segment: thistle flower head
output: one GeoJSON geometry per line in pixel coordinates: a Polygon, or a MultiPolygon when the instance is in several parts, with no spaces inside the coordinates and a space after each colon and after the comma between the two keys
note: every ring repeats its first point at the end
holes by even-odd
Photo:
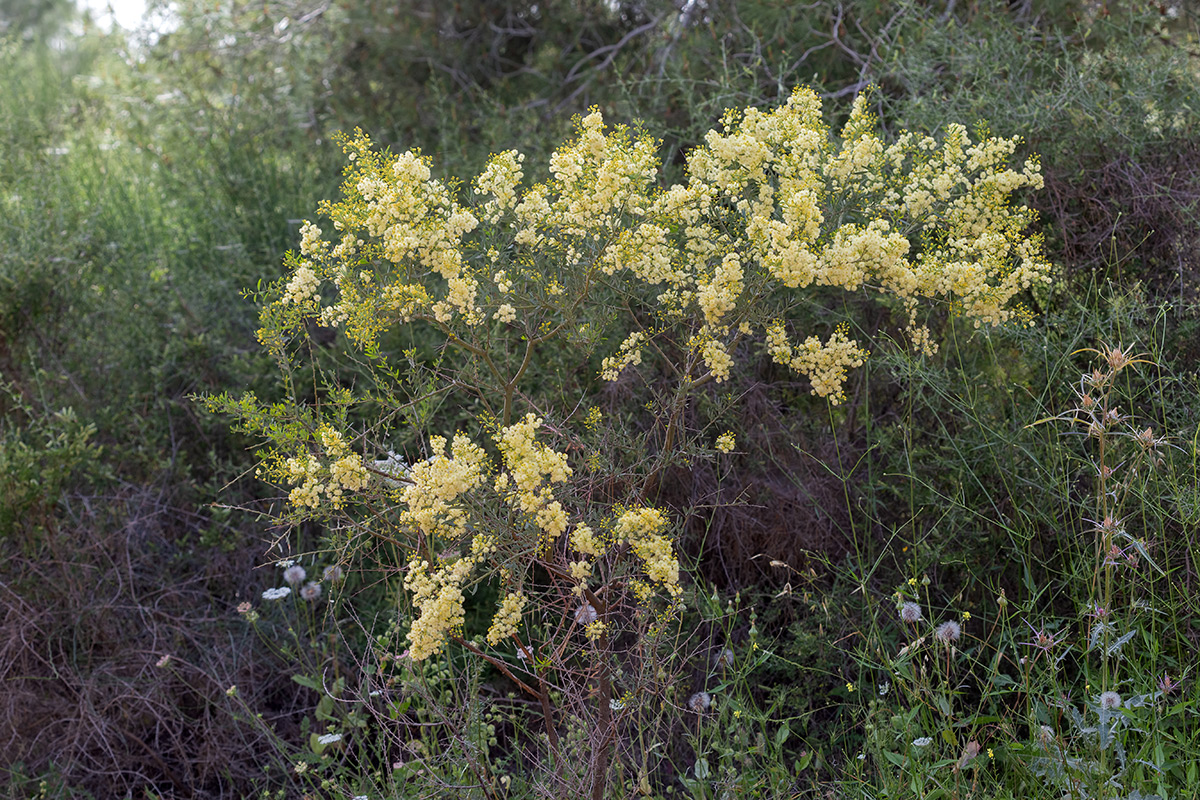
{"type": "Polygon", "coordinates": [[[1032,636],[1031,641],[1020,643],[1029,646],[1031,646],[1043,651],[1048,651],[1059,642],[1051,631],[1035,629],[1030,623],[1026,622],[1032,632],[1032,636]]]}

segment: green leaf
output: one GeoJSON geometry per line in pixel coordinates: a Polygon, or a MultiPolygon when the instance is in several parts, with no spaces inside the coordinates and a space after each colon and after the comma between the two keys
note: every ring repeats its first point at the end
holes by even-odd
{"type": "Polygon", "coordinates": [[[292,679],[295,683],[318,692],[322,691],[321,684],[314,678],[308,676],[297,674],[292,675],[292,679]]]}
{"type": "Polygon", "coordinates": [[[777,747],[781,747],[786,742],[790,735],[790,726],[785,723],[778,729],[774,738],[777,747]]]}

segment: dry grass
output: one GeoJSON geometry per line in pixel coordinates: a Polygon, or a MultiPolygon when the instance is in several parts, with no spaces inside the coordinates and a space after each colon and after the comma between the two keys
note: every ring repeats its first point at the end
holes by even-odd
{"type": "Polygon", "coordinates": [[[235,684],[241,700],[287,736],[295,727],[299,712],[297,694],[278,663],[233,612],[239,597],[247,597],[258,552],[219,554],[186,544],[196,539],[186,516],[141,489],[115,498],[72,498],[78,511],[59,527],[38,532],[41,550],[7,559],[0,589],[0,671],[5,677],[0,698],[0,768],[22,763],[25,775],[57,771],[70,793],[86,791],[97,797],[142,796],[214,798],[246,796],[263,776],[263,767],[278,762],[275,746],[263,728],[239,721],[239,706],[225,694],[235,684]],[[89,511],[104,507],[110,519],[89,511]]]}

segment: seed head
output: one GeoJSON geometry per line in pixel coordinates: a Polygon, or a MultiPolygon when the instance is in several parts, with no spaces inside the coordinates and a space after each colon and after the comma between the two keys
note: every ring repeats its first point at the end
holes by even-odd
{"type": "Polygon", "coordinates": [[[922,620],[922,611],[920,606],[916,602],[909,601],[902,604],[898,610],[899,617],[904,623],[915,624],[922,620]]]}
{"type": "Polygon", "coordinates": [[[947,645],[957,641],[961,636],[961,626],[953,620],[949,620],[938,625],[935,631],[936,638],[947,645]]]}
{"type": "Polygon", "coordinates": [[[1120,708],[1122,704],[1122,699],[1120,695],[1113,691],[1106,691],[1099,696],[1099,704],[1102,709],[1109,710],[1120,708]]]}
{"type": "Polygon", "coordinates": [[[283,576],[284,581],[290,585],[295,586],[303,582],[306,576],[306,572],[304,568],[297,564],[293,564],[285,569],[283,576]]]}
{"type": "Polygon", "coordinates": [[[597,613],[595,609],[590,603],[584,602],[575,612],[575,620],[577,624],[586,626],[596,621],[597,617],[597,613]]]}
{"type": "Polygon", "coordinates": [[[722,669],[727,669],[733,666],[735,658],[734,652],[729,648],[723,648],[714,658],[715,666],[722,669]]]}
{"type": "Polygon", "coordinates": [[[688,701],[688,706],[690,710],[697,714],[701,714],[707,712],[711,706],[711,695],[704,691],[693,694],[688,701]]]}
{"type": "Polygon", "coordinates": [[[322,591],[320,583],[314,582],[309,582],[299,590],[300,597],[307,601],[315,601],[320,598],[322,591]]]}

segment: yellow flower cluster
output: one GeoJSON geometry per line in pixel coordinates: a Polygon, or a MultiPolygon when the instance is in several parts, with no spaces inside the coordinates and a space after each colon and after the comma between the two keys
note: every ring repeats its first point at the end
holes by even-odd
{"type": "MultiPolygon", "coordinates": [[[[650,285],[662,321],[689,325],[705,366],[718,381],[730,374],[732,333],[764,335],[773,351],[786,350],[758,320],[782,317],[795,305],[787,290],[818,286],[853,292],[866,288],[896,297],[908,315],[908,335],[916,347],[930,353],[936,345],[918,319],[920,300],[941,302],[981,326],[1024,318],[1012,302],[1017,294],[1049,279],[1040,239],[1024,236],[1034,212],[1010,202],[1015,191],[1043,186],[1037,160],[1009,168],[1019,140],[986,137],[974,142],[961,125],[949,125],[940,140],[902,131],[890,145],[881,138],[865,97],[859,97],[838,137],[830,136],[816,92],[798,88],[782,106],[771,110],[730,110],[688,157],[686,183],[658,189],[657,141],[619,126],[610,129],[595,109],[577,121],[576,135],[552,153],[549,181],[524,188],[523,155],[513,150],[494,155],[472,184],[479,217],[459,204],[453,186],[432,178],[429,163],[419,153],[377,154],[361,133],[343,144],[349,156],[344,202],[323,207],[341,239],[333,246],[308,222],[280,303],[339,326],[365,344],[394,322],[420,318],[468,330],[488,319],[512,323],[523,310],[576,308],[570,290],[588,291],[598,273],[624,292],[650,285]],[[334,284],[338,297],[323,309],[315,299],[323,280],[334,284]],[[495,293],[483,291],[476,276],[494,274],[495,293]]],[[[834,335],[835,346],[810,338],[783,362],[819,379],[812,387],[820,396],[841,397],[844,374],[866,354],[834,335]]],[[[651,331],[631,333],[603,363],[601,376],[610,381],[639,359],[651,336],[670,335],[677,329],[666,324],[651,331]]]]}
{"type": "Polygon", "coordinates": [[[521,165],[525,157],[513,149],[492,156],[483,172],[474,180],[474,190],[477,195],[492,195],[483,208],[483,218],[492,223],[498,222],[504,212],[516,206],[517,198],[517,189],[524,175],[521,165]]]}
{"type": "Polygon", "coordinates": [[[602,114],[594,110],[578,122],[578,138],[555,151],[550,161],[553,184],[543,184],[530,189],[516,208],[518,230],[516,240],[518,244],[536,244],[547,240],[544,228],[554,228],[564,236],[590,239],[603,231],[615,231],[622,227],[624,215],[644,213],[651,185],[658,175],[657,142],[646,137],[633,138],[627,128],[619,125],[613,132],[606,132],[602,114]]]}
{"type": "Polygon", "coordinates": [[[542,545],[547,544],[566,530],[567,516],[559,501],[555,500],[550,486],[565,482],[572,473],[565,455],[535,441],[536,432],[543,421],[530,412],[522,421],[502,429],[496,439],[509,474],[515,484],[515,491],[509,495],[509,502],[523,513],[531,517],[543,534],[542,545]]]}
{"type": "Polygon", "coordinates": [[[657,508],[643,507],[624,510],[618,517],[613,526],[613,533],[617,540],[628,543],[642,562],[649,578],[661,584],[672,597],[677,597],[681,592],[679,581],[679,564],[673,553],[671,541],[663,532],[669,525],[664,513],[657,508]]]}
{"type": "Polygon", "coordinates": [[[570,545],[585,557],[568,563],[572,577],[577,583],[573,590],[578,595],[582,596],[583,592],[592,573],[592,564],[586,557],[599,558],[604,555],[607,550],[607,546],[602,537],[598,535],[591,527],[585,524],[578,524],[570,535],[570,545]]]}
{"type": "Polygon", "coordinates": [[[413,465],[408,476],[411,483],[404,488],[401,499],[406,507],[401,514],[401,521],[412,525],[426,535],[437,533],[456,535],[466,531],[466,511],[458,502],[460,497],[479,486],[485,477],[486,453],[463,434],[454,436],[450,456],[446,455],[446,439],[436,436],[430,438],[431,457],[413,465]]]}
{"type": "Polygon", "coordinates": [[[492,646],[496,646],[517,632],[527,600],[526,596],[520,592],[508,594],[504,597],[497,612],[494,616],[487,635],[487,640],[492,646]]]}
{"type": "Polygon", "coordinates": [[[302,305],[314,299],[319,286],[319,279],[309,263],[303,263],[297,269],[287,286],[282,299],[283,304],[293,303],[297,305],[302,305]]]}
{"type": "Polygon", "coordinates": [[[743,279],[744,275],[738,253],[727,253],[714,271],[712,278],[700,286],[697,296],[697,300],[704,315],[706,323],[710,326],[718,326],[722,317],[735,308],[736,303],[744,288],[743,279]]]}
{"type": "Polygon", "coordinates": [[[768,350],[774,361],[807,376],[811,380],[813,393],[826,398],[835,406],[846,398],[843,389],[847,369],[860,367],[869,353],[859,347],[856,341],[848,338],[840,325],[825,344],[815,337],[809,337],[797,348],[792,347],[783,323],[776,321],[767,328],[768,350]]]}
{"type": "Polygon", "coordinates": [[[301,239],[300,251],[303,256],[317,256],[324,252],[327,248],[327,244],[321,239],[322,233],[321,229],[311,222],[306,220],[300,229],[301,239]]]}
{"type": "Polygon", "coordinates": [[[441,651],[448,636],[459,634],[464,620],[463,595],[462,587],[477,565],[473,558],[459,559],[430,574],[430,563],[423,559],[415,558],[409,563],[404,582],[405,588],[412,593],[412,599],[419,612],[409,631],[410,657],[417,662],[441,651]]]}
{"type": "Polygon", "coordinates": [[[728,379],[733,360],[723,343],[712,336],[706,327],[701,335],[694,338],[691,342],[691,346],[698,347],[701,357],[711,373],[715,382],[720,383],[728,379]]]}
{"type": "Polygon", "coordinates": [[[735,435],[731,432],[727,431],[716,438],[715,447],[716,450],[723,453],[731,453],[735,447],[735,435]]]}
{"type": "Polygon", "coordinates": [[[606,546],[589,525],[582,524],[576,526],[571,535],[570,540],[572,547],[584,555],[595,557],[602,556],[606,550],[606,546]]]}
{"type": "Polygon", "coordinates": [[[603,359],[601,377],[607,381],[616,381],[621,373],[627,366],[640,364],[642,356],[639,345],[647,339],[646,334],[636,331],[628,335],[619,348],[616,355],[603,359]]]}
{"type": "Polygon", "coordinates": [[[297,484],[289,493],[289,502],[298,507],[317,508],[321,503],[322,493],[331,507],[340,509],[344,502],[344,491],[359,491],[366,486],[369,475],[360,457],[352,453],[340,434],[327,425],[318,430],[318,437],[330,462],[326,465],[314,454],[286,459],[284,466],[289,481],[297,484]]]}
{"type": "Polygon", "coordinates": [[[609,626],[603,621],[596,620],[584,626],[585,634],[589,640],[594,641],[598,640],[606,634],[609,626]]]}

